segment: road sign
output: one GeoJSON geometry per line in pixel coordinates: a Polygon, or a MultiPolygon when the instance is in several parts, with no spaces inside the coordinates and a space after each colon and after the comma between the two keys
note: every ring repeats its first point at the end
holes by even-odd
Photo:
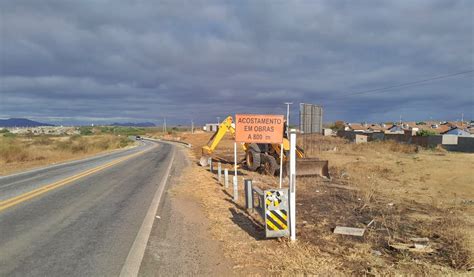
{"type": "Polygon", "coordinates": [[[300,103],[300,130],[304,133],[322,133],[323,121],[323,107],[318,105],[310,104],[300,103]]]}
{"type": "Polygon", "coordinates": [[[276,143],[281,144],[283,140],[284,119],[284,115],[268,115],[246,114],[242,114],[240,115],[236,115],[236,132],[235,134],[236,142],[257,143],[276,143]]]}

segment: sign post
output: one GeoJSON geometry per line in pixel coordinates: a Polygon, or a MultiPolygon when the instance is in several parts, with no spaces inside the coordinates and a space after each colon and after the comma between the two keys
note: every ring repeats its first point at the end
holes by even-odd
{"type": "Polygon", "coordinates": [[[229,180],[228,170],[226,167],[224,170],[224,186],[227,190],[228,186],[229,180]]]}
{"type": "Polygon", "coordinates": [[[280,189],[282,188],[282,184],[283,168],[283,144],[281,144],[280,147],[280,169],[279,180],[280,178],[279,183],[279,187],[280,189]]]}
{"type": "Polygon", "coordinates": [[[234,200],[236,202],[238,199],[238,183],[237,166],[237,144],[238,143],[234,142],[234,167],[235,175],[233,179],[234,200]]]}
{"type": "Polygon", "coordinates": [[[290,205],[290,237],[291,241],[296,241],[296,133],[294,129],[292,129],[290,135],[290,170],[289,174],[290,182],[290,195],[289,199],[290,205]]]}

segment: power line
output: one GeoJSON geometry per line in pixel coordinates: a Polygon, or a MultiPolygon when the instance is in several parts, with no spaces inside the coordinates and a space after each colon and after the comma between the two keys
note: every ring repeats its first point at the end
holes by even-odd
{"type": "Polygon", "coordinates": [[[468,71],[464,71],[445,75],[438,76],[420,80],[404,83],[399,84],[386,87],[357,92],[345,94],[344,96],[361,95],[366,94],[370,94],[383,92],[396,88],[403,88],[417,85],[423,83],[435,80],[443,79],[448,78],[455,76],[466,74],[474,72],[474,70],[466,70],[468,71]]]}

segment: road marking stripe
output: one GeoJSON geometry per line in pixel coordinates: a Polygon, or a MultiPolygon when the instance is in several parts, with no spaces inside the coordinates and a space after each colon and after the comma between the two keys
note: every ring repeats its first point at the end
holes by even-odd
{"type": "Polygon", "coordinates": [[[0,212],[23,202],[55,189],[70,183],[84,177],[100,171],[113,166],[119,163],[144,153],[145,152],[150,150],[151,148],[123,157],[119,158],[110,162],[85,171],[56,182],[46,185],[34,190],[25,193],[11,198],[0,202],[0,212]]]}
{"type": "Polygon", "coordinates": [[[39,188],[20,195],[0,202],[0,209],[7,205],[11,204],[23,199],[28,198],[33,195],[36,195],[44,191],[47,191],[58,186],[78,179],[82,177],[95,172],[103,168],[105,166],[101,166],[94,168],[66,178],[64,179],[51,184],[49,184],[39,188]]]}
{"type": "Polygon", "coordinates": [[[124,264],[122,268],[120,273],[120,277],[135,277],[138,275],[141,264],[143,259],[155,218],[157,213],[161,198],[167,184],[168,178],[174,162],[176,150],[177,151],[173,145],[171,152],[172,151],[171,157],[168,166],[159,186],[156,191],[152,201],[136,237],[134,241],[124,264]]]}

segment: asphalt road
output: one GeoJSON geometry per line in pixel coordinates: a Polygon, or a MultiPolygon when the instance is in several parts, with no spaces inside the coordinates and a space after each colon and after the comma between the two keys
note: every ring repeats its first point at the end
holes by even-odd
{"type": "Polygon", "coordinates": [[[118,276],[133,244],[154,196],[162,182],[172,158],[173,146],[169,144],[157,144],[153,142],[145,142],[140,146],[129,150],[116,152],[80,161],[58,165],[15,175],[0,178],[0,276],[118,276]],[[89,175],[75,179],[45,192],[41,190],[50,184],[59,183],[63,180],[78,175],[86,171],[92,172],[89,175]],[[133,155],[127,159],[96,172],[93,169],[123,158],[129,155],[133,155]],[[18,203],[2,209],[1,203],[18,198],[18,203]],[[39,189],[41,194],[30,198],[21,197],[39,189]]]}

